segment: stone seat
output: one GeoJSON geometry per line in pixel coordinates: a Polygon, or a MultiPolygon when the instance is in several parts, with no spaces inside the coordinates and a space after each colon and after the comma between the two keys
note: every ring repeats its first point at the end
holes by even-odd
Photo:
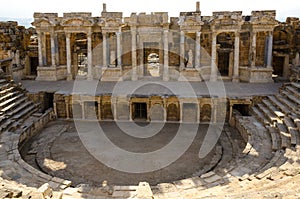
{"type": "Polygon", "coordinates": [[[288,148],[291,146],[291,135],[286,128],[284,124],[276,123],[276,125],[279,131],[279,133],[281,137],[282,143],[281,141],[281,146],[283,149],[288,148]]]}
{"type": "Polygon", "coordinates": [[[18,93],[19,92],[9,92],[9,93],[1,97],[0,98],[0,103],[2,103],[9,98],[13,97],[14,95],[18,93]]]}
{"type": "Polygon", "coordinates": [[[256,107],[253,107],[251,108],[254,114],[260,122],[261,122],[266,125],[269,125],[270,124],[268,120],[262,112],[256,107]]]}
{"type": "Polygon", "coordinates": [[[10,87],[6,89],[0,91],[0,96],[3,96],[15,89],[15,87],[10,87]]]}
{"type": "Polygon", "coordinates": [[[0,103],[0,108],[4,108],[16,101],[17,99],[22,97],[23,96],[25,95],[21,93],[21,94],[18,95],[9,99],[4,101],[5,102],[0,103]]]}
{"type": "Polygon", "coordinates": [[[17,114],[16,114],[11,118],[18,120],[22,119],[23,117],[23,120],[26,116],[27,115],[28,115],[33,112],[37,111],[36,107],[33,103],[32,105],[32,102],[29,102],[25,104],[24,107],[19,109],[17,114]],[[21,110],[23,111],[20,111],[21,110]]]}
{"type": "Polygon", "coordinates": [[[0,132],[5,132],[3,131],[9,130],[10,127],[13,123],[13,121],[9,119],[8,119],[2,124],[1,124],[0,128],[0,132]]]}
{"type": "Polygon", "coordinates": [[[278,118],[277,117],[274,113],[269,110],[266,106],[260,103],[260,104],[257,105],[258,107],[266,117],[271,123],[272,124],[275,122],[277,122],[281,120],[278,118]]]}
{"type": "Polygon", "coordinates": [[[286,106],[274,96],[268,96],[268,99],[277,107],[285,114],[288,114],[290,111],[290,109],[286,106]]]}
{"type": "Polygon", "coordinates": [[[291,114],[290,117],[293,121],[295,125],[296,126],[298,131],[300,131],[300,117],[294,114],[291,114]]]}
{"type": "Polygon", "coordinates": [[[300,83],[295,82],[291,82],[291,86],[293,86],[295,88],[300,89],[300,83]]]}
{"type": "Polygon", "coordinates": [[[275,151],[279,150],[281,147],[281,138],[279,134],[278,135],[278,130],[274,127],[272,127],[268,126],[267,128],[270,134],[272,141],[272,150],[275,151]]]}
{"type": "Polygon", "coordinates": [[[14,115],[18,113],[23,109],[32,104],[32,102],[30,101],[28,101],[20,105],[14,109],[7,113],[7,114],[9,117],[13,117],[14,115]]]}
{"type": "Polygon", "coordinates": [[[289,117],[285,117],[283,121],[286,126],[286,127],[291,135],[291,144],[295,146],[297,144],[299,144],[299,133],[296,129],[295,125],[294,124],[289,117]]]}
{"type": "Polygon", "coordinates": [[[296,105],[292,102],[286,98],[280,95],[276,95],[277,99],[282,102],[282,103],[286,105],[286,107],[287,107],[291,110],[295,111],[296,109],[296,105]]]}
{"type": "Polygon", "coordinates": [[[300,91],[298,90],[299,89],[292,86],[287,86],[284,88],[295,96],[299,98],[300,98],[300,91]]]}
{"type": "Polygon", "coordinates": [[[286,115],[280,111],[268,100],[270,99],[265,99],[261,101],[265,104],[266,108],[267,107],[279,118],[281,119],[286,115]]]}
{"type": "Polygon", "coordinates": [[[290,100],[294,103],[296,104],[294,106],[296,107],[300,105],[300,101],[299,97],[297,97],[290,92],[286,91],[282,91],[282,95],[283,94],[290,100]]]}
{"type": "Polygon", "coordinates": [[[0,115],[1,113],[3,114],[16,107],[20,104],[27,100],[28,98],[25,96],[21,97],[22,95],[20,95],[19,99],[13,103],[11,103],[0,111],[0,115]]]}
{"type": "Polygon", "coordinates": [[[7,82],[6,79],[0,79],[0,84],[3,84],[7,82]]]}
{"type": "Polygon", "coordinates": [[[6,83],[1,85],[0,86],[0,90],[4,90],[10,86],[12,85],[10,83],[6,83]]]}

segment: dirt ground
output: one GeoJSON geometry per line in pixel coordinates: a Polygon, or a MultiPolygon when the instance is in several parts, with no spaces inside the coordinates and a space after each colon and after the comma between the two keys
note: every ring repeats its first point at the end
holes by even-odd
{"type": "MultiPolygon", "coordinates": [[[[164,168],[151,172],[141,173],[132,173],[119,171],[107,166],[97,159],[90,153],[82,142],[76,128],[74,122],[58,120],[49,123],[40,134],[36,136],[22,148],[23,159],[32,165],[48,174],[73,181],[73,185],[84,183],[95,185],[100,185],[105,180],[112,185],[136,185],[141,181],[146,181],[153,185],[164,182],[169,182],[193,176],[205,172],[213,166],[212,159],[219,155],[215,147],[205,158],[201,159],[198,157],[200,147],[206,134],[208,124],[200,124],[194,140],[186,152],[177,160],[168,166],[164,168]]],[[[101,122],[100,124],[106,135],[113,143],[124,150],[140,153],[155,151],[161,148],[171,142],[179,128],[179,124],[170,123],[164,124],[163,128],[156,134],[148,138],[139,138],[127,135],[117,126],[115,122],[101,122]]],[[[144,126],[148,124],[141,123],[136,125],[144,126]]],[[[102,145],[101,141],[96,144],[102,145]]],[[[221,147],[219,143],[215,146],[221,147]]],[[[87,122],[87,126],[91,125],[87,122]]]]}

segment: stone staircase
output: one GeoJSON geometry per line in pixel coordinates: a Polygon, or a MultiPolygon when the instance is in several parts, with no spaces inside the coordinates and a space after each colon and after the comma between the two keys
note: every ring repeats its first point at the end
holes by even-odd
{"type": "Polygon", "coordinates": [[[45,183],[49,183],[53,188],[58,189],[65,186],[69,186],[70,182],[44,174],[27,164],[22,158],[19,152],[19,148],[24,140],[28,139],[33,136],[35,132],[43,127],[43,124],[47,123],[52,111],[50,110],[44,113],[39,113],[39,104],[36,104],[27,97],[26,93],[27,91],[20,85],[15,83],[8,77],[0,77],[0,198],[44,198],[38,196],[37,188],[45,183]]]}

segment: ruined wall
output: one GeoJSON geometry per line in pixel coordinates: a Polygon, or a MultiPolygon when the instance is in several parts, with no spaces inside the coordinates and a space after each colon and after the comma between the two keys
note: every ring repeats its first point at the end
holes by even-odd
{"type": "Polygon", "coordinates": [[[21,79],[24,73],[26,74],[27,71],[23,69],[30,64],[29,61],[28,56],[31,36],[34,34],[35,30],[32,28],[27,29],[23,26],[18,26],[17,22],[10,21],[8,22],[0,22],[0,60],[3,59],[12,58],[12,69],[8,71],[12,72],[16,75],[16,79],[21,79]],[[18,70],[22,70],[19,73],[18,70]]]}

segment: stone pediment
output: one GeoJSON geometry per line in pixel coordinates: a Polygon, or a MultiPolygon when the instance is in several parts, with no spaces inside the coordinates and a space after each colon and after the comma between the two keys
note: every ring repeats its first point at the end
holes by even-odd
{"type": "Polygon", "coordinates": [[[272,18],[271,18],[268,16],[262,16],[258,17],[254,17],[251,19],[251,23],[257,25],[273,25],[278,24],[278,21],[276,19],[272,18]]]}
{"type": "Polygon", "coordinates": [[[117,19],[113,18],[107,18],[103,21],[101,22],[103,23],[99,22],[102,24],[106,25],[104,26],[107,27],[119,27],[121,23],[121,21],[117,19]]]}
{"type": "Polygon", "coordinates": [[[62,21],[62,25],[65,26],[92,26],[93,24],[90,20],[78,18],[73,18],[71,19],[67,19],[62,21]]]}
{"type": "Polygon", "coordinates": [[[42,19],[35,20],[32,25],[36,27],[46,27],[53,26],[54,24],[54,23],[50,21],[50,20],[46,18],[42,18],[42,19]]]}

